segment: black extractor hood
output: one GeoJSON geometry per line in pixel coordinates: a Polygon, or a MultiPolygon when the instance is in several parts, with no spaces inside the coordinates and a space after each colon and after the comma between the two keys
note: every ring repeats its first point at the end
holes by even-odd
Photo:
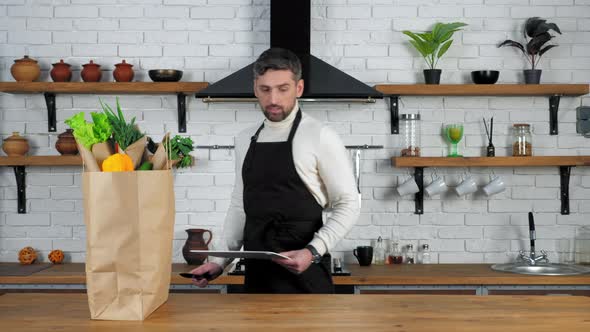
{"type": "MultiPolygon", "coordinates": [[[[300,59],[302,63],[305,86],[303,94],[300,100],[309,101],[375,102],[375,98],[384,98],[381,93],[360,81],[310,54],[310,38],[311,16],[310,0],[287,1],[283,0],[271,0],[270,12],[271,34],[271,47],[281,47],[293,51],[300,59]]],[[[196,98],[203,98],[203,102],[251,101],[255,97],[253,91],[253,63],[245,67],[196,93],[196,98]]]]}

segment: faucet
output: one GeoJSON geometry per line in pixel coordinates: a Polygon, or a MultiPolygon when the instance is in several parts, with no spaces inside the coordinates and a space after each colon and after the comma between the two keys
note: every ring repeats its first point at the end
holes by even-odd
{"type": "Polygon", "coordinates": [[[529,224],[530,246],[530,256],[527,256],[523,250],[519,250],[519,255],[516,261],[523,262],[529,265],[534,267],[537,263],[542,262],[548,264],[549,262],[546,251],[541,250],[541,255],[537,257],[535,250],[535,243],[536,237],[533,213],[529,212],[528,216],[529,218],[529,224]]]}

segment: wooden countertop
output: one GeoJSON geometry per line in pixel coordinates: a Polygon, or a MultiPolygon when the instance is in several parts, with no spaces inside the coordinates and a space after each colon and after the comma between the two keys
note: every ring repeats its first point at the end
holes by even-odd
{"type": "Polygon", "coordinates": [[[171,294],[169,300],[144,321],[102,321],[90,320],[86,294],[44,294],[27,293],[0,295],[0,319],[4,331],[183,331],[302,331],[504,331],[590,331],[590,297],[493,296],[485,297],[478,296],[376,295],[279,295],[227,294],[171,294]]]}
{"type": "MultiPolygon", "coordinates": [[[[418,265],[391,265],[363,267],[351,264],[345,267],[351,271],[352,276],[338,276],[334,277],[335,284],[342,285],[590,285],[590,274],[574,276],[534,276],[492,271],[489,264],[440,264],[418,265]]],[[[85,284],[84,263],[72,263],[70,264],[56,265],[26,277],[0,276],[0,283],[5,284],[85,284]]],[[[173,264],[171,284],[190,284],[190,280],[180,277],[177,273],[189,271],[195,267],[184,264],[173,264]]],[[[211,283],[216,285],[237,284],[243,284],[243,276],[235,276],[223,275],[211,283]]],[[[18,264],[16,263],[0,263],[4,264],[18,264]]]]}

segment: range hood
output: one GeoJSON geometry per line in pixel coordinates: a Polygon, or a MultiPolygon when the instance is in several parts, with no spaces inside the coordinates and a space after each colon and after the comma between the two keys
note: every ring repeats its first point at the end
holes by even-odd
{"type": "MultiPolygon", "coordinates": [[[[380,92],[314,56],[310,52],[310,39],[311,13],[310,0],[287,1],[283,0],[271,0],[271,36],[271,47],[281,47],[293,51],[300,59],[303,67],[304,91],[300,101],[308,101],[374,102],[378,98],[384,98],[380,92]]],[[[253,89],[253,64],[251,64],[196,93],[196,98],[203,98],[203,102],[215,102],[250,101],[255,100],[253,89]]]]}

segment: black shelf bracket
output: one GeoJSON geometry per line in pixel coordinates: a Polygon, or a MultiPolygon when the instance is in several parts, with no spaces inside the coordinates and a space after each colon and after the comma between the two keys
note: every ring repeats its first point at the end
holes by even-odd
{"type": "Polygon", "coordinates": [[[424,213],[424,205],[423,207],[424,199],[424,191],[423,180],[424,168],[422,167],[416,167],[415,169],[414,178],[418,186],[419,190],[415,195],[415,214],[419,214],[419,215],[424,213]]]}
{"type": "Polygon", "coordinates": [[[25,166],[14,166],[14,171],[16,179],[17,186],[18,214],[26,214],[26,192],[25,187],[26,189],[25,178],[26,173],[25,170],[25,166]]]}
{"type": "Polygon", "coordinates": [[[186,133],[186,94],[182,93],[178,93],[177,95],[178,109],[178,131],[181,133],[186,133]]]}
{"type": "Polygon", "coordinates": [[[55,98],[56,100],[56,95],[53,93],[45,92],[44,94],[47,107],[48,117],[48,131],[51,132],[56,132],[56,103],[55,98]]]}
{"type": "Polygon", "coordinates": [[[570,215],[569,197],[569,183],[571,170],[571,166],[560,166],[560,187],[561,209],[561,215],[570,215]]]}
{"type": "Polygon", "coordinates": [[[399,96],[397,95],[389,95],[390,108],[391,120],[391,134],[399,134],[399,96]]]}
{"type": "Polygon", "coordinates": [[[560,99],[561,95],[554,95],[549,97],[549,101],[550,121],[550,135],[558,135],[558,112],[560,99]]]}

